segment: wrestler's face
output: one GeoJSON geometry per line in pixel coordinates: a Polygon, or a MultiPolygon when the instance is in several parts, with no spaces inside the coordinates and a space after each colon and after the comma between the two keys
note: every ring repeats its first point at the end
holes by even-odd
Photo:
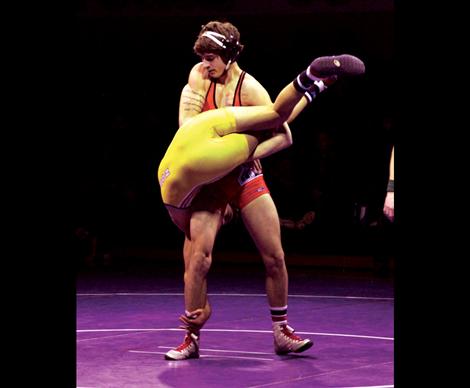
{"type": "Polygon", "coordinates": [[[201,60],[203,64],[204,69],[207,70],[208,74],[210,78],[217,78],[221,77],[224,73],[226,65],[222,60],[220,56],[216,54],[212,53],[208,53],[201,55],[201,60]]]}

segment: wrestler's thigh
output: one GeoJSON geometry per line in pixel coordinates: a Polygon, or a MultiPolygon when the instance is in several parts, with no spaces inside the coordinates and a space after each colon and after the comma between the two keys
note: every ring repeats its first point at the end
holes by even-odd
{"type": "Polygon", "coordinates": [[[265,254],[269,255],[277,252],[282,249],[279,218],[278,213],[271,195],[266,194],[257,198],[242,209],[241,210],[241,216],[246,227],[261,254],[265,254]]]}
{"type": "Polygon", "coordinates": [[[190,221],[190,237],[191,253],[198,251],[210,255],[212,251],[217,233],[222,224],[223,218],[223,213],[219,211],[212,212],[212,211],[199,210],[192,213],[190,221]]]}
{"type": "Polygon", "coordinates": [[[243,132],[251,130],[255,130],[270,129],[277,126],[279,123],[279,114],[273,109],[273,105],[267,105],[263,106],[232,107],[226,108],[232,111],[234,115],[236,124],[235,132],[243,132]]]}

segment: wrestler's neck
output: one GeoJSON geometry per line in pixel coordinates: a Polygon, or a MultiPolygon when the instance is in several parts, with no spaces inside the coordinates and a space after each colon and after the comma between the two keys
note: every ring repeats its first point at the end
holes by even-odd
{"type": "Polygon", "coordinates": [[[222,84],[226,84],[230,83],[233,79],[237,80],[242,72],[237,62],[230,64],[229,68],[222,75],[216,79],[215,78],[215,82],[222,84]]]}

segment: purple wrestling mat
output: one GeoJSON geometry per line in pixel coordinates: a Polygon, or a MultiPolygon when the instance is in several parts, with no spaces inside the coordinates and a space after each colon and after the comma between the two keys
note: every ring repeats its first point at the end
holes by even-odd
{"type": "Polygon", "coordinates": [[[303,353],[279,356],[274,353],[270,314],[264,288],[264,267],[259,265],[235,265],[214,262],[208,281],[209,296],[213,309],[211,318],[201,332],[200,343],[200,358],[182,361],[166,361],[163,354],[183,341],[184,332],[179,327],[178,316],[184,311],[183,296],[183,268],[178,266],[118,266],[112,269],[86,270],[77,276],[77,387],[270,387],[289,387],[382,388],[394,386],[394,297],[393,280],[358,271],[326,270],[302,267],[288,268],[290,277],[288,315],[289,323],[301,337],[313,339],[314,346],[303,353]]]}

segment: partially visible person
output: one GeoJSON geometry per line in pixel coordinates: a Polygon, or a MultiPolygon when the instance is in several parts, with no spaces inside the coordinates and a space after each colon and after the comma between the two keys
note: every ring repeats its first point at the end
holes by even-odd
{"type": "Polygon", "coordinates": [[[394,147],[392,147],[389,168],[389,177],[388,181],[386,197],[385,198],[383,210],[384,214],[390,221],[394,222],[394,147]]]}
{"type": "Polygon", "coordinates": [[[293,229],[302,230],[308,225],[312,224],[316,217],[316,213],[313,211],[307,211],[300,219],[296,220],[288,218],[280,218],[280,222],[281,226],[286,228],[289,229],[293,229]]]}

